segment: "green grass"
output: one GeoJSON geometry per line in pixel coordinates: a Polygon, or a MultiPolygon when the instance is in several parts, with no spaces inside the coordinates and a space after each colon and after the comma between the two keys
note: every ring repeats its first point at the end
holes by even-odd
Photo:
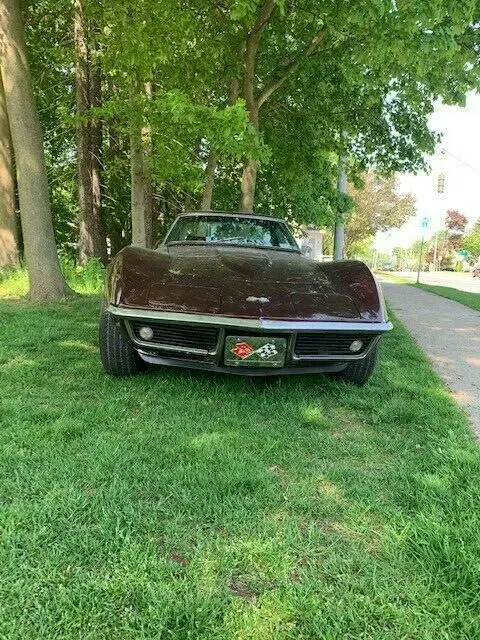
{"type": "MultiPolygon", "coordinates": [[[[93,259],[85,266],[76,266],[74,262],[67,258],[61,258],[61,267],[70,287],[79,294],[90,294],[93,292],[99,292],[102,290],[104,278],[104,269],[100,261],[93,259]]],[[[22,266],[21,268],[5,271],[0,270],[0,299],[9,299],[22,297],[26,295],[28,291],[28,277],[26,269],[22,266]]]]}
{"type": "Polygon", "coordinates": [[[436,285],[430,285],[419,283],[421,284],[415,284],[416,287],[455,301],[473,309],[480,311],[480,293],[467,292],[455,288],[436,285]]]}
{"type": "Polygon", "coordinates": [[[23,268],[14,271],[4,272],[0,271],[0,299],[15,298],[25,296],[28,290],[28,276],[26,270],[23,268]]]}
{"type": "Polygon", "coordinates": [[[420,284],[415,283],[408,279],[395,274],[385,272],[381,275],[386,279],[401,284],[407,284],[455,301],[480,312],[480,293],[469,292],[463,291],[453,287],[447,287],[439,285],[434,285],[419,283],[420,284]]]}
{"type": "Polygon", "coordinates": [[[0,301],[0,529],[0,637],[7,639],[158,639],[247,640],[472,639],[480,637],[480,455],[465,419],[399,322],[383,344],[381,364],[369,385],[358,390],[320,376],[295,377],[262,384],[240,378],[161,369],[129,379],[111,379],[101,371],[96,344],[99,297],[87,296],[61,304],[35,305],[20,301],[0,301]]]}

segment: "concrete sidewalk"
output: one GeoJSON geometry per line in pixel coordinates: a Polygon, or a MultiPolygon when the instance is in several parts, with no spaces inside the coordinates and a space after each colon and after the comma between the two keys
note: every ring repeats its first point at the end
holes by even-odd
{"type": "Polygon", "coordinates": [[[382,286],[386,297],[397,315],[404,323],[418,344],[426,353],[438,374],[442,377],[452,392],[454,398],[468,414],[476,436],[480,440],[480,313],[456,302],[410,286],[383,282],[382,286]]]}

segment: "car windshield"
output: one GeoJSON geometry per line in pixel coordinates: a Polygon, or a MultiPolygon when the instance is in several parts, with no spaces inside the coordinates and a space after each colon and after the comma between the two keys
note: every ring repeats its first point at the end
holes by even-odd
{"type": "Polygon", "coordinates": [[[300,251],[286,224],[275,220],[252,218],[240,216],[229,215],[227,216],[190,216],[180,217],[176,222],[165,239],[165,244],[182,243],[245,245],[261,248],[268,248],[300,251]]]}

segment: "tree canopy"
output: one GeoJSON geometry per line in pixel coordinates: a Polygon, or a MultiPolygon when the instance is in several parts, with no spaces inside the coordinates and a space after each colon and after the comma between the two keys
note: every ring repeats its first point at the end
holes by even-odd
{"type": "MultiPolygon", "coordinates": [[[[22,3],[27,47],[38,113],[44,136],[45,158],[56,241],[62,251],[77,256],[83,262],[93,257],[104,259],[129,242],[149,245],[179,211],[199,208],[255,210],[318,226],[331,224],[352,205],[335,190],[339,153],[346,157],[350,182],[358,185],[360,174],[375,171],[390,176],[396,171],[414,171],[424,166],[424,154],[433,150],[437,135],[428,129],[428,117],[437,98],[461,103],[466,91],[478,85],[479,9],[475,0],[421,0],[417,2],[304,0],[227,0],[223,2],[134,0],[32,0],[22,3]]],[[[355,237],[358,213],[350,217],[350,237],[355,237]]],[[[26,254],[25,238],[19,236],[20,252],[26,254]]],[[[370,220],[370,234],[379,224],[374,216],[370,220]]]]}
{"type": "Polygon", "coordinates": [[[400,227],[411,217],[415,214],[415,202],[411,194],[398,194],[398,181],[395,176],[384,178],[373,173],[367,173],[362,176],[361,182],[357,188],[351,186],[349,193],[354,201],[354,208],[348,220],[346,240],[347,255],[357,253],[357,247],[380,231],[384,231],[393,227],[400,227]]]}
{"type": "Polygon", "coordinates": [[[470,233],[465,235],[462,240],[461,245],[462,249],[464,249],[469,252],[470,255],[473,260],[477,260],[480,259],[480,229],[478,230],[474,230],[470,233]]]}

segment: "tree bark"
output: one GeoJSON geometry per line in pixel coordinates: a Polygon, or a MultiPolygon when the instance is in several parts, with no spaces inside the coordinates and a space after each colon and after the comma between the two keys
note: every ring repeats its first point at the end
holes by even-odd
{"type": "Polygon", "coordinates": [[[93,239],[90,232],[90,220],[93,207],[92,200],[91,175],[91,129],[90,124],[79,119],[85,117],[90,107],[89,84],[89,60],[87,40],[85,32],[82,2],[79,0],[75,0],[74,11],[75,70],[76,108],[77,117],[76,130],[76,142],[78,189],[79,228],[79,240],[78,257],[80,264],[85,264],[93,253],[93,239]]]}
{"type": "MultiPolygon", "coordinates": [[[[240,210],[243,212],[253,212],[255,194],[258,165],[257,161],[251,157],[245,158],[241,184],[241,195],[240,210]]],[[[255,102],[250,104],[248,108],[250,120],[255,128],[259,131],[259,111],[255,102]]]]}
{"type": "Polygon", "coordinates": [[[147,197],[147,189],[145,169],[144,155],[141,130],[131,132],[130,139],[131,165],[131,206],[132,228],[132,245],[143,247],[147,247],[147,209],[146,205],[147,197]]]}
{"type": "MultiPolygon", "coordinates": [[[[132,129],[130,136],[131,164],[131,206],[132,228],[132,245],[149,248],[153,245],[153,211],[152,200],[153,196],[148,167],[148,159],[151,148],[151,131],[147,124],[135,130],[132,129]]],[[[147,82],[143,85],[139,85],[149,99],[151,98],[151,84],[147,82]]]]}
{"type": "Polygon", "coordinates": [[[145,188],[145,248],[152,248],[154,243],[153,232],[153,217],[154,213],[153,200],[153,190],[148,168],[145,171],[145,181],[146,179],[145,188]]]}
{"type": "MultiPolygon", "coordinates": [[[[146,248],[152,248],[153,244],[153,187],[151,177],[150,165],[152,153],[152,136],[150,124],[146,123],[142,129],[143,161],[144,165],[145,187],[145,243],[146,248]]],[[[152,83],[148,82],[144,84],[144,92],[150,102],[152,98],[152,83]]]]}
{"type": "MultiPolygon", "coordinates": [[[[252,29],[248,34],[246,39],[243,58],[244,62],[244,69],[242,90],[250,120],[255,128],[259,130],[259,105],[255,95],[255,76],[256,58],[262,35],[275,9],[275,4],[274,0],[267,0],[260,9],[255,24],[252,29]]],[[[241,195],[240,210],[246,212],[253,212],[257,172],[257,162],[251,157],[245,158],[241,186],[241,195]]]]}
{"type": "Polygon", "coordinates": [[[256,183],[258,166],[256,160],[249,158],[245,160],[242,176],[241,189],[241,198],[240,211],[249,213],[253,212],[256,183]]]}
{"type": "Polygon", "coordinates": [[[0,4],[0,45],[1,49],[0,62],[13,148],[16,163],[19,200],[26,263],[29,277],[29,297],[34,300],[57,300],[63,298],[69,291],[61,271],[55,242],[41,128],[36,108],[31,77],[27,59],[25,37],[19,0],[3,0],[0,4]]]}
{"type": "MultiPolygon", "coordinates": [[[[117,254],[122,248],[130,243],[130,212],[124,212],[118,200],[118,195],[122,190],[121,178],[118,171],[111,171],[105,190],[102,195],[106,202],[110,203],[110,207],[104,207],[102,211],[107,238],[110,248],[110,258],[117,254]]],[[[107,167],[109,162],[113,168],[122,158],[128,154],[129,142],[128,138],[120,134],[116,118],[109,118],[106,123],[105,132],[106,136],[104,161],[107,167]]],[[[106,76],[108,100],[117,97],[117,89],[111,77],[106,76]]]]}
{"type": "MultiPolygon", "coordinates": [[[[91,174],[92,196],[92,221],[93,255],[105,264],[107,263],[106,239],[105,226],[103,218],[102,203],[102,158],[103,136],[103,123],[101,119],[97,118],[91,121],[91,174]]],[[[94,63],[91,67],[91,104],[92,108],[101,106],[102,102],[102,77],[100,67],[94,63]]]]}
{"type": "Polygon", "coordinates": [[[211,210],[212,199],[213,195],[214,182],[215,178],[215,170],[217,165],[217,161],[216,154],[212,148],[209,153],[207,165],[205,172],[205,178],[204,189],[202,197],[201,207],[201,211],[207,211],[211,210]]]}
{"type": "Polygon", "coordinates": [[[15,189],[14,170],[8,117],[2,80],[0,74],[0,269],[18,265],[19,261],[17,227],[15,211],[15,189]]]}
{"type": "Polygon", "coordinates": [[[83,266],[93,257],[106,261],[106,246],[101,221],[101,193],[100,160],[102,137],[102,126],[100,121],[85,121],[85,117],[91,108],[101,103],[101,78],[99,68],[92,65],[91,56],[83,10],[82,0],[75,0],[74,11],[75,73],[77,123],[76,132],[78,188],[79,234],[78,260],[83,266]]]}

